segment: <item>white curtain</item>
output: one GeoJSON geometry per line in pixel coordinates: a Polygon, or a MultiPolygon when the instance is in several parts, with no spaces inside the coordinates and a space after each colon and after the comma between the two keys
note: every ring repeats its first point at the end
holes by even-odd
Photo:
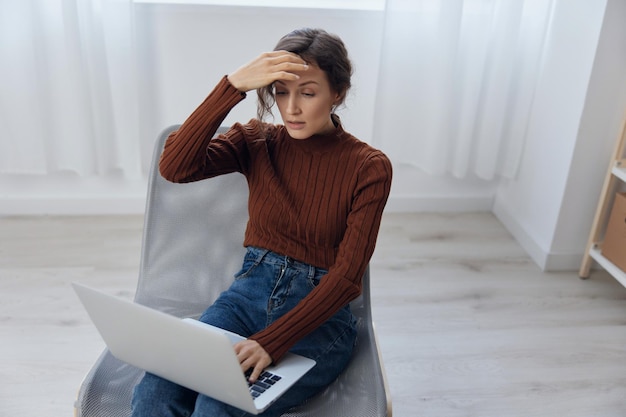
{"type": "Polygon", "coordinates": [[[541,63],[554,0],[386,0],[386,15],[377,100],[374,140],[396,163],[412,164],[433,175],[452,175],[458,178],[473,176],[487,180],[501,177],[514,178],[523,149],[527,125],[541,63]]]}
{"type": "Polygon", "coordinates": [[[2,88],[0,96],[0,128],[1,134],[0,173],[44,175],[57,172],[69,172],[82,176],[115,174],[130,178],[141,177],[141,164],[139,150],[137,95],[133,47],[132,0],[0,0],[0,81],[2,88]]]}

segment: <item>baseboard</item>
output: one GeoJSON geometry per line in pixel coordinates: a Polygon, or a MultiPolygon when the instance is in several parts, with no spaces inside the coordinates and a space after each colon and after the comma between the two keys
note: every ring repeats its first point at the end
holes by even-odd
{"type": "MultiPolygon", "coordinates": [[[[579,269],[582,258],[582,253],[550,253],[541,248],[516,220],[508,212],[505,207],[494,203],[492,197],[431,197],[397,196],[391,195],[386,208],[386,212],[453,212],[492,211],[500,221],[541,269],[547,271],[574,271],[579,269]]],[[[145,192],[127,193],[120,195],[106,195],[50,197],[19,195],[7,196],[0,196],[0,216],[31,215],[100,215],[143,214],[145,209],[145,192]]]]}
{"type": "Polygon", "coordinates": [[[1,199],[0,208],[0,216],[16,216],[23,215],[27,216],[42,215],[100,215],[143,214],[145,210],[145,195],[138,195],[136,196],[110,197],[92,197],[44,198],[28,198],[24,197],[16,198],[5,198],[1,199]]]}
{"type": "Polygon", "coordinates": [[[144,212],[147,189],[147,178],[142,178],[131,180],[111,176],[107,177],[91,177],[83,178],[67,174],[46,177],[26,176],[0,176],[0,215],[4,216],[25,215],[96,215],[119,214],[139,214],[144,212]]]}
{"type": "Polygon", "coordinates": [[[532,236],[528,234],[515,218],[509,214],[508,209],[496,201],[493,207],[493,213],[534,261],[543,271],[551,272],[562,271],[577,271],[580,267],[583,255],[582,251],[579,253],[554,253],[546,250],[540,246],[532,236]]]}
{"type": "Polygon", "coordinates": [[[493,213],[498,219],[513,236],[539,267],[544,271],[547,261],[548,253],[542,248],[537,243],[526,231],[513,216],[511,216],[507,209],[496,200],[493,207],[493,213]]]}
{"type": "Polygon", "coordinates": [[[413,196],[396,196],[392,194],[389,199],[385,211],[390,212],[462,212],[491,211],[493,200],[493,196],[474,196],[452,197],[413,196]]]}
{"type": "MultiPolygon", "coordinates": [[[[48,197],[23,195],[19,196],[2,196],[0,207],[0,216],[23,215],[96,215],[119,214],[142,214],[145,209],[145,194],[127,194],[123,195],[107,195],[48,197]]],[[[398,196],[391,196],[386,207],[386,212],[452,212],[491,211],[492,199],[488,197],[461,197],[457,198],[398,196]]]]}
{"type": "MultiPolygon", "coordinates": [[[[546,260],[544,270],[547,271],[576,271],[576,275],[578,276],[577,271],[580,269],[583,258],[583,252],[578,253],[550,253],[546,256],[546,260]]],[[[595,268],[595,265],[592,267],[595,268]]]]}

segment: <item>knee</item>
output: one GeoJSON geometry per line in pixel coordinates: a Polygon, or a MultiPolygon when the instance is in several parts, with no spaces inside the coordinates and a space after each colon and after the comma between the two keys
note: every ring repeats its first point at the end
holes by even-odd
{"type": "Polygon", "coordinates": [[[204,395],[200,394],[197,398],[195,406],[195,410],[191,417],[252,417],[252,415],[244,411],[204,395]]]}
{"type": "Polygon", "coordinates": [[[189,416],[193,410],[196,398],[198,394],[193,391],[152,374],[146,373],[140,382],[135,386],[131,402],[131,417],[152,417],[176,415],[177,416],[189,416]]]}

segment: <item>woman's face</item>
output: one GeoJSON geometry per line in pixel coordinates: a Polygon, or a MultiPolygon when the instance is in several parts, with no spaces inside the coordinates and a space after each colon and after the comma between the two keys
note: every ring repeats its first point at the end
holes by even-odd
{"type": "Polygon", "coordinates": [[[316,134],[330,133],[335,127],[330,116],[332,107],[337,103],[340,96],[331,89],[325,72],[315,65],[309,65],[307,70],[294,72],[301,77],[293,81],[275,81],[274,86],[275,99],[284,124],[290,136],[295,139],[306,139],[316,134]]]}

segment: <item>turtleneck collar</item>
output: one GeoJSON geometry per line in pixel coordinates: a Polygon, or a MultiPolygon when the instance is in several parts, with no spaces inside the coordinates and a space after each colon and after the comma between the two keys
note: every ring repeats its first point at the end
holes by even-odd
{"type": "Polygon", "coordinates": [[[338,144],[344,136],[345,132],[343,128],[339,117],[335,114],[330,114],[335,127],[333,131],[323,134],[317,134],[305,139],[293,139],[288,133],[286,129],[284,129],[285,135],[290,142],[291,145],[306,152],[329,152],[334,146],[338,144]]]}

